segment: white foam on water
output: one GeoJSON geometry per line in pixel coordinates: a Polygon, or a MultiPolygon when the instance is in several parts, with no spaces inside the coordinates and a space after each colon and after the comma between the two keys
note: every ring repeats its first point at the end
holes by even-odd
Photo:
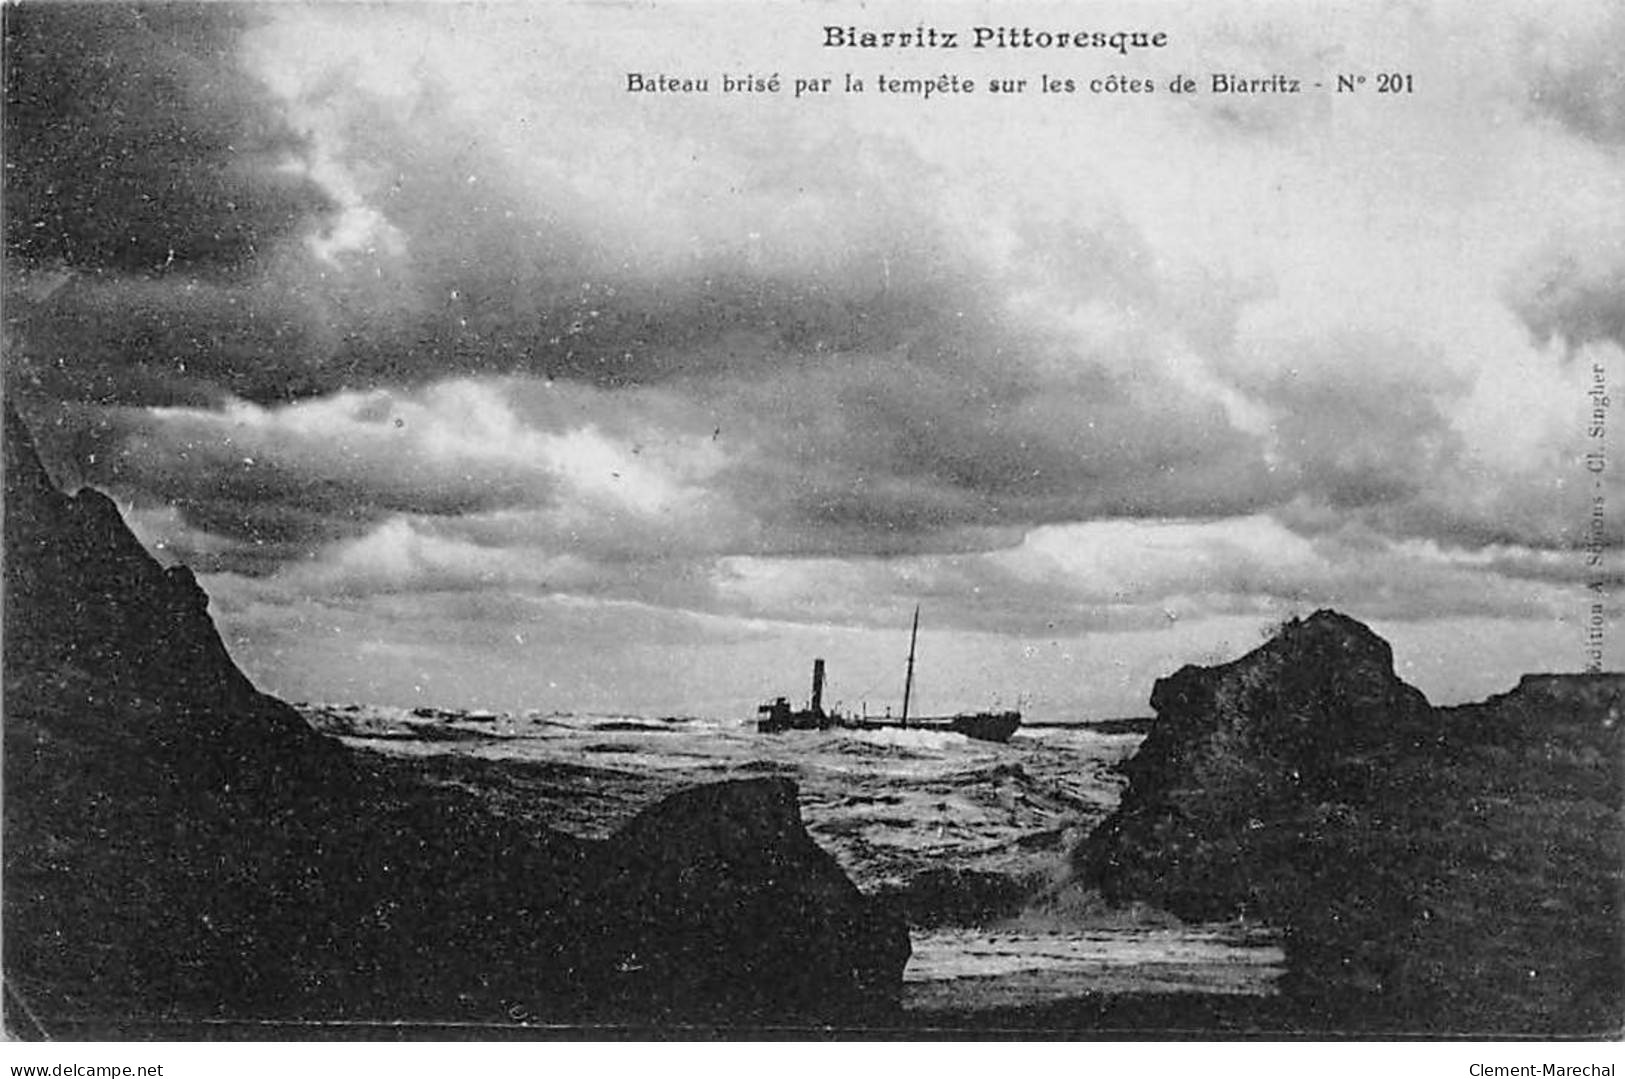
{"type": "Polygon", "coordinates": [[[1191,926],[1174,928],[1099,929],[1060,934],[1045,934],[944,930],[913,933],[913,954],[905,971],[905,1006],[918,1010],[1021,1005],[1103,993],[1195,993],[1264,996],[1276,993],[1275,983],[1284,971],[1285,956],[1277,941],[1263,934],[1240,934],[1220,928],[1191,926]]]}
{"type": "Polygon", "coordinates": [[[880,728],[872,730],[840,729],[839,736],[846,740],[866,743],[871,745],[933,751],[953,751],[968,748],[973,742],[962,734],[951,732],[895,728],[880,728]]]}

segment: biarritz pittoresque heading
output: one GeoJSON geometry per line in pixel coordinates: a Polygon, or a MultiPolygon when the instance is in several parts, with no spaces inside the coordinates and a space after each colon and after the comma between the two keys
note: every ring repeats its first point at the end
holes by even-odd
{"type": "Polygon", "coordinates": [[[905,49],[957,49],[963,47],[978,49],[1099,49],[1126,55],[1132,51],[1167,48],[1169,40],[1167,32],[1143,30],[1111,31],[1075,29],[1036,29],[1025,26],[973,26],[968,31],[948,30],[922,24],[910,30],[875,30],[853,26],[823,25],[823,48],[905,49]]]}

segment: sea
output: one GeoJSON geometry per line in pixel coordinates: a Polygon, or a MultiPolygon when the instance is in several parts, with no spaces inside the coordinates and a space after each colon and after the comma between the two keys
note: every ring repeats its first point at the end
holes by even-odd
{"type": "Polygon", "coordinates": [[[754,720],[595,714],[507,713],[300,703],[306,721],[358,751],[391,757],[436,783],[459,786],[484,798],[493,810],[585,838],[605,839],[638,811],[683,787],[725,779],[778,774],[798,782],[803,820],[811,835],[865,892],[903,889],[924,875],[955,871],[964,876],[1015,881],[1032,899],[988,922],[911,927],[912,956],[905,971],[904,1008],[922,1014],[1039,1006],[1101,994],[1196,994],[1271,997],[1285,962],[1278,938],[1265,928],[1244,923],[1190,924],[1149,908],[1112,909],[1069,879],[1067,852],[1118,805],[1124,781],[1117,768],[1143,740],[1128,722],[1024,725],[1008,743],[982,742],[951,733],[899,729],[756,732],[754,720]]]}

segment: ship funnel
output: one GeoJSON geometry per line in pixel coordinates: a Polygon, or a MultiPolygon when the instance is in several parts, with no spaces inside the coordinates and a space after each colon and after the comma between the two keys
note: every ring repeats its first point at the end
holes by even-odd
{"type": "Polygon", "coordinates": [[[812,690],[810,709],[815,714],[822,714],[821,702],[825,675],[825,661],[821,658],[816,658],[813,663],[812,690]]]}

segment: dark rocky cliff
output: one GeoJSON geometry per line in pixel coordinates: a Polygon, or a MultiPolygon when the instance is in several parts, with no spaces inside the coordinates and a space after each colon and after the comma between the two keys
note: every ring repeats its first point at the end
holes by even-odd
{"type": "Polygon", "coordinates": [[[26,723],[36,708],[86,717],[119,707],[132,722],[96,732],[103,739],[131,738],[133,752],[162,747],[173,756],[183,754],[195,786],[219,785],[229,772],[244,783],[265,780],[288,768],[317,771],[338,766],[331,743],[311,730],[293,710],[258,692],[231,660],[207,612],[208,598],[186,566],[161,567],[130,533],[112,499],[90,488],[70,497],[54,487],[21,421],[7,408],[4,424],[5,497],[4,634],[8,709],[26,723]]]}
{"type": "Polygon", "coordinates": [[[1619,710],[1622,676],[1545,676],[1485,705],[1439,710],[1394,675],[1389,645],[1352,618],[1326,610],[1287,625],[1267,644],[1232,663],[1212,668],[1186,667],[1154,687],[1156,724],[1126,770],[1130,783],[1119,809],[1074,852],[1077,879],[1117,903],[1143,899],[1195,921],[1244,917],[1274,924],[1285,931],[1289,970],[1284,982],[1294,1023],[1318,1028],[1594,1034],[1618,1030],[1622,1015],[1622,797],[1619,710]]]}
{"type": "Polygon", "coordinates": [[[185,568],[161,568],[129,533],[111,500],[92,490],[70,497],[54,488],[21,423],[8,409],[5,424],[4,824],[4,943],[8,1028],[14,1033],[112,1033],[138,1023],[187,1038],[200,1018],[502,1022],[511,1018],[634,1022],[876,1022],[896,1006],[909,945],[901,922],[864,898],[802,828],[793,785],[779,779],[717,784],[654,805],[607,843],[587,843],[490,813],[475,795],[423,784],[408,770],[349,750],[311,729],[291,708],[257,691],[230,659],[207,613],[207,597],[185,568]]]}

